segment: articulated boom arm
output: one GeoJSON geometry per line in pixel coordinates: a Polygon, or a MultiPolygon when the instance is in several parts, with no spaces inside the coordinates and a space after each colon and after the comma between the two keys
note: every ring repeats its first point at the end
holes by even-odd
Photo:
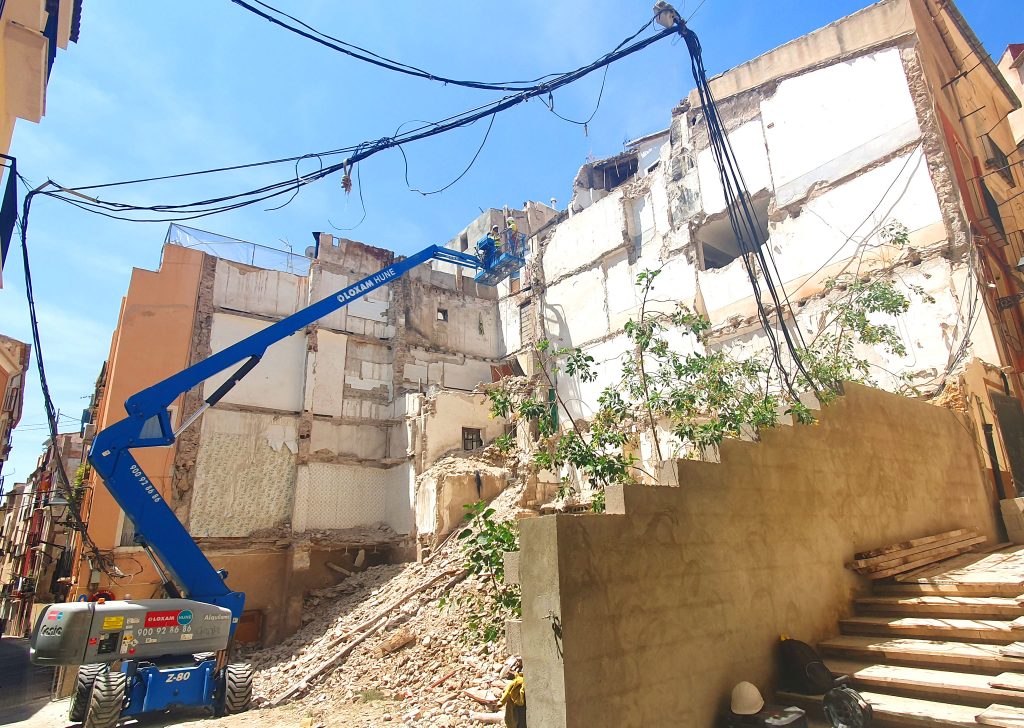
{"type": "Polygon", "coordinates": [[[395,280],[422,263],[435,259],[475,269],[482,268],[475,256],[437,246],[431,246],[319,301],[180,372],[130,397],[124,404],[129,417],[98,432],[88,458],[115,499],[136,527],[136,540],[153,552],[188,598],[230,608],[236,621],[243,609],[244,593],[230,591],[221,575],[206,558],[129,452],[130,448],[167,446],[207,408],[215,404],[257,364],[268,347],[379,287],[395,280]],[[244,360],[242,366],[204,402],[203,406],[184,421],[176,432],[172,430],[168,408],[177,397],[227,368],[244,360]]]}

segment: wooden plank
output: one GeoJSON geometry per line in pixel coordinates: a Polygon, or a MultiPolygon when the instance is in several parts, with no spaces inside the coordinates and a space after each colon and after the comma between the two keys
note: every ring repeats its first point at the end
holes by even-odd
{"type": "MultiPolygon", "coordinates": [[[[953,726],[960,728],[977,728],[976,717],[981,713],[981,708],[868,692],[860,692],[861,696],[873,706],[874,724],[883,724],[889,726],[905,726],[909,728],[946,728],[953,726]]],[[[778,692],[778,701],[787,705],[795,705],[811,712],[816,710],[820,715],[820,697],[802,696],[794,693],[778,692]]]]}
{"type": "Polygon", "coordinates": [[[1013,706],[994,704],[989,706],[986,710],[976,716],[976,721],[983,725],[994,726],[998,728],[1024,728],[1024,710],[1013,706]]]}
{"type": "Polygon", "coordinates": [[[956,545],[937,550],[921,557],[903,564],[880,571],[865,574],[872,579],[877,579],[895,575],[928,564],[943,560],[947,558],[961,554],[970,549],[973,544],[984,542],[985,536],[979,536],[956,545]]]}
{"type": "Polygon", "coordinates": [[[954,543],[974,537],[979,534],[969,529],[961,529],[967,532],[951,536],[928,543],[878,556],[861,559],[856,559],[846,564],[847,568],[856,569],[867,567],[873,567],[918,553],[954,543]]]}
{"type": "Polygon", "coordinates": [[[887,661],[945,669],[968,669],[995,675],[1004,672],[1024,671],[1024,660],[1000,654],[1001,645],[941,641],[907,638],[894,638],[846,635],[832,638],[818,644],[819,649],[824,655],[868,661],[887,661]]]}
{"type": "Polygon", "coordinates": [[[989,684],[994,687],[1006,690],[1020,691],[1024,696],[1024,673],[1004,672],[989,680],[989,684]]]}
{"type": "MultiPolygon", "coordinates": [[[[913,693],[916,697],[961,703],[966,702],[984,706],[994,703],[1004,703],[1024,706],[1024,693],[995,686],[991,683],[996,679],[986,675],[915,667],[830,660],[826,663],[833,672],[851,676],[857,688],[890,692],[913,693]]],[[[1016,673],[1003,673],[1008,676],[1016,673]]]]}
{"type": "Polygon", "coordinates": [[[1024,616],[1024,606],[1014,598],[998,597],[971,597],[932,595],[918,596],[874,596],[857,598],[855,602],[858,612],[873,614],[885,613],[912,616],[983,617],[1013,619],[1024,616]]]}
{"type": "Polygon", "coordinates": [[[872,587],[874,593],[880,596],[887,595],[933,595],[956,596],[994,596],[1015,597],[1020,594],[1022,585],[999,582],[991,583],[969,583],[965,584],[932,582],[927,580],[908,579],[899,581],[876,580],[872,587]]]}
{"type": "Polygon", "coordinates": [[[840,620],[841,631],[846,634],[904,635],[910,637],[944,640],[969,640],[973,642],[991,642],[1005,644],[1013,643],[1020,635],[1020,631],[1012,629],[1011,622],[1000,620],[942,619],[886,617],[854,617],[840,620]]]}
{"type": "Polygon", "coordinates": [[[892,553],[896,551],[907,549],[926,544],[932,543],[938,540],[958,535],[965,535],[970,529],[965,528],[910,540],[867,551],[855,553],[854,560],[861,560],[881,556],[892,553]]]}
{"type": "Polygon", "coordinates": [[[944,541],[936,544],[929,544],[905,555],[901,552],[869,566],[855,567],[858,572],[866,574],[875,573],[894,567],[914,563],[920,563],[923,559],[927,563],[932,563],[945,559],[950,551],[955,550],[963,552],[973,546],[986,540],[985,536],[972,535],[958,538],[949,542],[944,541]]]}

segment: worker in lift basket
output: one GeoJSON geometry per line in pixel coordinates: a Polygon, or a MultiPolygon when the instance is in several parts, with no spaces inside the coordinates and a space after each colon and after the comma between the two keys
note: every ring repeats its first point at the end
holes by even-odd
{"type": "Polygon", "coordinates": [[[501,255],[502,242],[502,237],[498,225],[493,225],[487,237],[493,240],[495,255],[496,258],[501,255]]]}
{"type": "Polygon", "coordinates": [[[518,244],[518,227],[514,218],[510,217],[507,220],[505,234],[508,253],[514,255],[518,254],[517,250],[518,244]]]}
{"type": "Polygon", "coordinates": [[[485,237],[480,239],[477,243],[476,250],[476,254],[481,266],[485,269],[490,268],[495,258],[495,239],[490,232],[485,237]]]}

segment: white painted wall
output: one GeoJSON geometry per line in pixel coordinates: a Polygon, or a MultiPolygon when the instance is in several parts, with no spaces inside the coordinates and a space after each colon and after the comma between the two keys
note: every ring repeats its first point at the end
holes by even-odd
{"type": "Polygon", "coordinates": [[[462,436],[462,428],[480,428],[485,446],[504,433],[505,419],[490,417],[489,405],[484,395],[473,395],[441,391],[430,402],[431,412],[425,418],[423,424],[427,444],[425,458],[427,464],[432,464],[446,453],[455,450],[461,451],[463,447],[462,436]]]}
{"type": "MultiPolygon", "coordinates": [[[[817,169],[816,179],[836,179],[919,137],[920,131],[898,49],[890,48],[845,62],[835,64],[781,81],[774,94],[764,100],[761,106],[774,186],[781,190],[817,169]]],[[[805,179],[804,188],[811,182],[805,179]]]]}
{"type": "MultiPolygon", "coordinates": [[[[551,340],[559,346],[576,346],[607,334],[609,329],[606,292],[604,282],[604,271],[600,265],[566,279],[546,290],[543,314],[544,329],[551,340]]],[[[589,210],[600,210],[599,204],[589,210]]]]}
{"type": "Polygon", "coordinates": [[[877,230],[888,221],[899,221],[912,232],[932,230],[925,239],[918,237],[914,242],[917,247],[929,246],[945,239],[945,231],[937,198],[923,155],[923,150],[919,147],[911,153],[869,170],[809,201],[797,217],[788,217],[770,227],[770,244],[776,252],[776,263],[783,281],[790,282],[809,275],[828,262],[841,262],[855,254],[860,245],[877,245],[881,243],[877,230]]]}
{"type": "Polygon", "coordinates": [[[324,452],[324,453],[369,460],[381,460],[387,458],[387,425],[345,424],[317,419],[312,422],[310,438],[310,449],[312,453],[324,452]]]}
{"type": "Polygon", "coordinates": [[[570,217],[555,229],[545,251],[543,262],[544,277],[549,285],[566,273],[598,259],[611,250],[624,244],[623,232],[626,228],[622,203],[623,190],[620,186],[599,202],[570,217]]]}
{"type": "MultiPolygon", "coordinates": [[[[758,118],[743,124],[728,134],[731,145],[737,159],[748,190],[753,194],[760,190],[772,188],[772,178],[761,120],[758,118]]],[[[707,216],[724,211],[726,207],[724,195],[711,149],[703,149],[696,155],[702,207],[707,216]]]]}
{"type": "MultiPolygon", "coordinates": [[[[304,334],[300,332],[277,342],[266,350],[259,364],[227,394],[222,402],[293,412],[301,411],[303,399],[303,382],[305,370],[306,342],[304,334]]],[[[213,314],[211,334],[211,349],[217,352],[269,326],[272,322],[221,312],[213,314]]],[[[229,377],[236,367],[231,367],[206,381],[203,389],[204,397],[208,396],[229,377]]]]}
{"type": "Polygon", "coordinates": [[[339,416],[343,415],[343,394],[348,343],[348,336],[321,329],[317,331],[317,350],[308,352],[306,367],[305,409],[319,415],[339,416]]]}
{"type": "Polygon", "coordinates": [[[253,268],[222,259],[217,259],[213,296],[214,306],[224,308],[278,318],[286,317],[305,306],[305,277],[267,269],[253,268]]]}

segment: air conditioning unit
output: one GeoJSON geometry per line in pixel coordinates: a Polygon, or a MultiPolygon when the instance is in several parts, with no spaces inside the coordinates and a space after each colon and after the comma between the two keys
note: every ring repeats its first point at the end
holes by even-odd
{"type": "Polygon", "coordinates": [[[87,442],[93,440],[96,434],[96,427],[94,423],[89,423],[84,425],[82,431],[82,435],[83,441],[87,442]]]}

